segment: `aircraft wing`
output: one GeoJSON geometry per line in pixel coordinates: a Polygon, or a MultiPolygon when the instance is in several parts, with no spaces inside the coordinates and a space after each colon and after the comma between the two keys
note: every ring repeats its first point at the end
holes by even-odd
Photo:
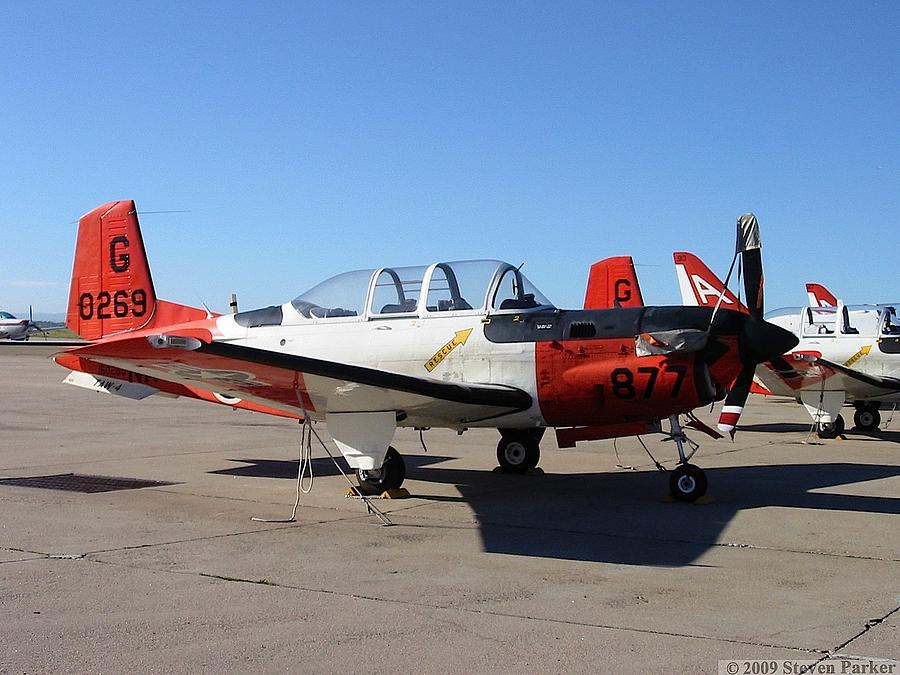
{"type": "Polygon", "coordinates": [[[527,409],[532,403],[532,397],[524,390],[500,385],[450,382],[261,349],[212,339],[202,331],[190,331],[190,335],[146,335],[107,340],[67,352],[82,359],[139,373],[165,381],[202,388],[296,414],[312,414],[394,411],[435,424],[442,423],[451,426],[497,417],[527,409]]]}
{"type": "MultiPolygon", "coordinates": [[[[886,390],[887,391],[900,391],[900,379],[888,377],[881,377],[861,372],[840,364],[832,362],[820,358],[816,360],[824,367],[832,369],[845,377],[868,386],[886,390]]],[[[853,391],[849,385],[846,390],[853,391]]]]}
{"type": "Polygon", "coordinates": [[[791,358],[791,354],[772,363],[761,364],[757,373],[764,385],[770,389],[777,391],[778,380],[794,391],[820,388],[824,391],[846,391],[849,399],[857,398],[866,398],[900,390],[900,379],[869,374],[819,357],[800,353],[791,358]]]}

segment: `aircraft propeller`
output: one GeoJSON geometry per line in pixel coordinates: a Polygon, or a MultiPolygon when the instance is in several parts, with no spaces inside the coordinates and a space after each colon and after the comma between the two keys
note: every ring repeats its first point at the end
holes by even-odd
{"type": "Polygon", "coordinates": [[[27,327],[28,332],[32,331],[36,331],[42,333],[46,337],[47,333],[44,329],[35,324],[33,316],[33,307],[30,303],[29,308],[29,316],[28,320],[27,327]]]}
{"type": "Polygon", "coordinates": [[[729,433],[732,438],[750,391],[756,367],[759,363],[779,358],[797,344],[796,337],[779,327],[764,321],[764,280],[761,256],[761,245],[758,222],[754,214],[748,212],[737,219],[737,237],[735,257],[740,255],[743,272],[745,297],[750,316],[744,321],[739,339],[739,350],[743,367],[726,396],[717,426],[720,431],[729,433]]]}

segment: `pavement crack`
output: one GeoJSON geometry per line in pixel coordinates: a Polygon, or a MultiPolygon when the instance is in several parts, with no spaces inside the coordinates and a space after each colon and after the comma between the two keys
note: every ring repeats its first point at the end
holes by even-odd
{"type": "Polygon", "coordinates": [[[629,632],[638,634],[699,640],[749,646],[753,647],[794,651],[806,654],[821,655],[824,660],[831,653],[827,650],[718,636],[643,628],[630,626],[571,620],[540,616],[462,607],[449,604],[430,603],[419,600],[401,600],[371,595],[281,583],[267,579],[253,579],[221,574],[196,571],[166,570],[140,565],[127,564],[96,559],[92,559],[88,562],[132,569],[137,569],[154,573],[193,576],[221,582],[264,586],[291,591],[337,597],[365,602],[382,603],[435,611],[449,611],[465,614],[505,618],[545,624],[564,625],[592,629],[629,632]]]}
{"type": "Polygon", "coordinates": [[[0,547],[0,550],[12,553],[28,555],[28,557],[17,558],[13,559],[0,561],[0,565],[26,562],[43,559],[48,555],[42,552],[32,551],[24,549],[12,547],[0,547]]]}
{"type": "Polygon", "coordinates": [[[840,651],[870,631],[873,628],[883,623],[889,618],[900,611],[900,605],[883,615],[883,616],[870,619],[865,623],[861,630],[833,649],[829,651],[828,658],[842,655],[840,651]]]}
{"type": "Polygon", "coordinates": [[[244,583],[269,586],[277,586],[279,585],[266,579],[260,579],[256,580],[237,577],[199,572],[199,576],[229,582],[244,583]]]}

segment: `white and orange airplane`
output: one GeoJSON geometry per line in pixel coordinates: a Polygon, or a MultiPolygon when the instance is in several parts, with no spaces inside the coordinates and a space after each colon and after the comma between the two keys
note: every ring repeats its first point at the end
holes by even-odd
{"type": "MultiPolygon", "coordinates": [[[[844,432],[845,423],[840,412],[845,403],[855,407],[854,424],[861,431],[875,430],[881,422],[880,406],[900,404],[900,326],[895,305],[844,305],[821,284],[806,284],[810,306],[780,309],[766,314],[766,320],[792,332],[799,340],[797,347],[789,353],[760,364],[756,371],[755,393],[788,396],[803,404],[815,423],[819,437],[834,438],[844,432]]],[[[738,299],[697,256],[687,252],[677,252],[673,255],[683,303],[711,307],[718,305],[725,308],[747,311],[738,299]]]]}
{"type": "MultiPolygon", "coordinates": [[[[669,418],[680,461],[670,478],[671,493],[679,500],[694,501],[707,490],[704,472],[687,461],[678,416],[722,397],[728,382],[747,383],[757,364],[790,349],[797,341],[789,332],[761,320],[761,302],[753,316],[727,309],[714,314],[707,308],[644,307],[630,257],[601,260],[591,268],[584,309],[558,310],[514,265],[494,260],[440,262],[418,267],[389,267],[341,273],[288,302],[232,315],[220,315],[156,298],[133,200],[112,202],[99,206],[80,219],[66,325],[92,344],[56,354],[56,362],[72,370],[66,382],[137,399],[159,392],[192,397],[256,411],[323,423],[355,473],[362,492],[371,494],[401,487],[406,472],[402,456],[390,446],[396,427],[495,428],[501,433],[496,455],[503,472],[523,472],[537,466],[544,428],[554,427],[559,444],[660,431],[660,419],[669,418]]],[[[748,215],[739,222],[744,231],[743,257],[754,260],[760,274],[747,276],[748,288],[762,291],[756,219],[748,215]]]]}

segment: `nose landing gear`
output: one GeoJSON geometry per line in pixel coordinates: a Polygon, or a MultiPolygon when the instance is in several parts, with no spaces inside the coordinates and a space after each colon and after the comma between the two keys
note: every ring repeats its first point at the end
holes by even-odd
{"type": "Polygon", "coordinates": [[[689,463],[689,460],[697,450],[696,443],[689,454],[685,454],[684,443],[689,441],[682,430],[677,414],[669,417],[671,428],[671,437],[674,441],[679,455],[679,465],[671,472],[669,481],[670,493],[674,501],[693,502],[706,494],[708,482],[704,471],[695,465],[689,463]]]}
{"type": "Polygon", "coordinates": [[[680,465],[671,472],[669,483],[671,496],[677,501],[693,502],[705,495],[708,485],[706,476],[702,469],[690,463],[680,465]]]}

